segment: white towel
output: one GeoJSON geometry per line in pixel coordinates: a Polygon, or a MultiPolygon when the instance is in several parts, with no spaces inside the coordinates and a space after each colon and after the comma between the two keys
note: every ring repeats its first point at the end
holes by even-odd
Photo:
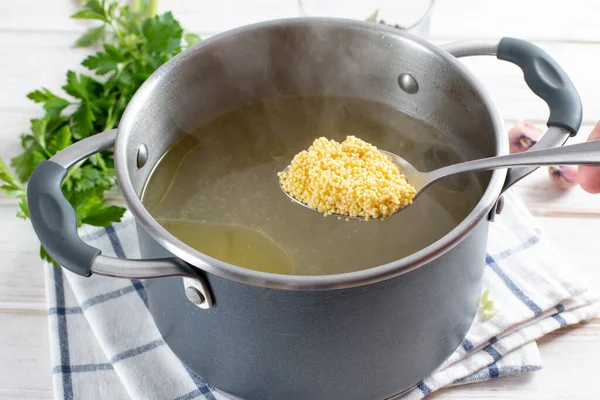
{"type": "MultiPolygon", "coordinates": [[[[55,395],[56,399],[227,399],[184,366],[164,342],[148,310],[143,282],[99,277],[84,278],[46,264],[46,282],[55,395]]],[[[498,313],[485,321],[481,310],[462,344],[438,370],[401,398],[406,400],[419,399],[443,387],[479,382],[503,376],[526,373],[542,369],[542,363],[536,340],[549,332],[594,318],[598,313],[598,299],[587,290],[583,279],[572,274],[572,268],[563,256],[550,245],[521,201],[510,192],[505,195],[506,204],[503,213],[491,224],[484,277],[484,290],[488,290],[498,313]]],[[[102,249],[104,253],[122,257],[139,258],[139,250],[132,218],[128,213],[123,222],[106,229],[84,227],[81,234],[85,241],[102,249]]]]}

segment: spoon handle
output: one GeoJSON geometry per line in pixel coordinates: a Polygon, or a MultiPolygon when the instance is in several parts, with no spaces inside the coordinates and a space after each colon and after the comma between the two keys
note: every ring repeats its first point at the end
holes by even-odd
{"type": "Polygon", "coordinates": [[[480,159],[452,165],[435,170],[428,173],[428,181],[432,182],[441,178],[458,173],[511,167],[526,166],[567,165],[581,165],[600,164],[600,140],[594,140],[588,142],[549,149],[538,150],[534,150],[521,153],[480,159]]]}

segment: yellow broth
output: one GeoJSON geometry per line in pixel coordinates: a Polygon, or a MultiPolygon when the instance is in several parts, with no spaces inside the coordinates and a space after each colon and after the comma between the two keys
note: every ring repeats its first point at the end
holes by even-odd
{"type": "Polygon", "coordinates": [[[400,155],[423,171],[462,161],[454,143],[432,127],[390,106],[358,99],[310,97],[284,97],[250,103],[221,115],[184,134],[164,155],[147,181],[142,201],[152,215],[173,235],[206,255],[241,267],[267,272],[301,275],[326,275],[361,270],[392,262],[418,251],[440,239],[466,217],[481,196],[482,190],[474,174],[464,174],[436,183],[417,199],[413,205],[384,221],[345,221],[313,211],[292,202],[280,189],[277,173],[287,166],[297,153],[308,148],[317,137],[323,136],[340,142],[351,134],[380,148],[400,155]]]}

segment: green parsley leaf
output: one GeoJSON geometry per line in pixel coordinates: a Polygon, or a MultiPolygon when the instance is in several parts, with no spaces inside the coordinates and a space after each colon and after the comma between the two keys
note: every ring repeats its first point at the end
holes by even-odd
{"type": "Polygon", "coordinates": [[[63,109],[70,105],[70,102],[54,94],[47,89],[43,88],[42,91],[37,90],[28,94],[27,97],[37,103],[44,103],[44,108],[47,112],[50,118],[56,118],[59,116],[63,109]]]}
{"type": "Polygon", "coordinates": [[[31,119],[31,129],[33,133],[33,137],[42,150],[46,150],[46,129],[48,122],[48,118],[44,118],[40,119],[31,119]]]}
{"type": "Polygon", "coordinates": [[[41,247],[40,245],[40,250],[39,255],[40,253],[40,258],[45,261],[52,263],[55,267],[58,267],[59,265],[47,252],[42,245],[41,247]]]}
{"type": "Polygon", "coordinates": [[[104,24],[97,27],[93,27],[89,29],[80,37],[79,37],[75,43],[75,47],[88,47],[93,45],[103,40],[105,36],[106,32],[106,27],[104,24]]]}
{"type": "Polygon", "coordinates": [[[22,189],[11,187],[13,186],[7,185],[0,185],[0,190],[4,192],[8,197],[17,198],[21,197],[24,193],[22,189]]]}
{"type": "Polygon", "coordinates": [[[17,217],[24,219],[29,219],[30,217],[27,200],[25,194],[21,199],[20,204],[19,202],[18,208],[17,217]]]}
{"type": "Polygon", "coordinates": [[[78,225],[86,224],[105,227],[111,225],[112,223],[120,221],[126,209],[116,206],[108,206],[104,204],[103,192],[105,188],[99,187],[95,187],[86,190],[69,192],[65,194],[75,209],[78,217],[78,225]]]}
{"type": "Polygon", "coordinates": [[[103,6],[104,1],[100,2],[99,0],[90,0],[83,6],[83,10],[80,11],[72,15],[71,18],[78,19],[95,19],[100,20],[104,22],[108,22],[106,12],[103,6]]]}
{"type": "Polygon", "coordinates": [[[107,190],[114,186],[116,179],[114,176],[114,170],[111,168],[107,168],[106,171],[97,168],[93,165],[88,164],[81,167],[76,171],[72,175],[74,189],[77,191],[82,191],[96,187],[100,187],[107,190]]]}
{"type": "Polygon", "coordinates": [[[188,47],[192,46],[196,44],[201,41],[201,39],[199,35],[190,32],[190,33],[185,34],[185,40],[187,44],[188,47]]]}
{"type": "Polygon", "coordinates": [[[71,131],[68,125],[64,125],[57,131],[55,135],[51,140],[48,146],[48,151],[53,155],[64,149],[69,146],[72,142],[72,136],[71,131]]]}
{"type": "Polygon", "coordinates": [[[72,131],[73,137],[79,140],[88,137],[92,134],[93,130],[93,122],[95,121],[95,117],[90,107],[87,103],[83,103],[76,112],[73,113],[72,118],[72,131]]]}
{"type": "Polygon", "coordinates": [[[146,41],[143,45],[144,49],[148,52],[167,53],[171,54],[176,52],[180,47],[183,30],[178,22],[173,17],[172,12],[168,12],[160,16],[156,16],[145,21],[142,26],[142,33],[146,40],[146,41]]]}
{"type": "Polygon", "coordinates": [[[126,56],[119,51],[115,46],[107,44],[104,47],[106,52],[100,52],[95,55],[91,55],[82,62],[82,65],[94,71],[99,75],[103,75],[111,71],[116,71],[119,65],[127,60],[126,56]]]}
{"type": "Polygon", "coordinates": [[[4,184],[0,186],[0,190],[2,190],[7,196],[15,198],[26,198],[26,192],[24,187],[14,176],[10,171],[4,162],[0,157],[0,182],[4,182],[4,184]]]}
{"type": "Polygon", "coordinates": [[[112,205],[108,206],[98,203],[87,209],[82,218],[82,222],[94,226],[107,227],[116,222],[120,222],[126,210],[120,207],[112,205]]]}
{"type": "Polygon", "coordinates": [[[85,100],[89,100],[93,97],[98,97],[102,92],[103,87],[99,82],[86,75],[80,74],[78,79],[76,72],[71,71],[67,71],[67,84],[62,87],[67,93],[76,98],[85,100]]]}
{"type": "Polygon", "coordinates": [[[364,20],[367,22],[373,22],[373,23],[377,22],[378,12],[379,14],[379,9],[377,9],[364,20]]]}
{"type": "Polygon", "coordinates": [[[15,157],[11,161],[11,165],[15,170],[20,181],[22,182],[26,182],[32,174],[34,169],[43,161],[47,159],[38,149],[39,147],[37,145],[28,149],[20,155],[15,157]]]}
{"type": "MultiPolygon", "coordinates": [[[[75,42],[76,46],[84,47],[101,45],[102,49],[83,60],[82,64],[90,73],[79,73],[69,70],[62,88],[66,94],[61,95],[42,88],[28,94],[29,99],[42,105],[44,113],[31,121],[30,132],[21,135],[22,152],[10,161],[15,174],[0,160],[0,190],[20,200],[17,210],[17,217],[25,219],[30,218],[26,196],[25,184],[38,164],[82,139],[117,126],[129,101],[139,88],[156,69],[182,50],[184,42],[191,45],[200,39],[194,33],[186,33],[170,12],[156,17],[157,0],[131,0],[131,8],[117,0],[84,0],[82,8],[71,18],[98,20],[102,23],[89,29],[75,42]]],[[[107,226],[122,219],[125,209],[105,203],[104,193],[116,185],[113,154],[108,150],[77,163],[70,169],[62,185],[63,194],[76,210],[79,226],[85,223],[97,226],[107,226]]],[[[57,265],[42,247],[39,256],[57,265]]]]}

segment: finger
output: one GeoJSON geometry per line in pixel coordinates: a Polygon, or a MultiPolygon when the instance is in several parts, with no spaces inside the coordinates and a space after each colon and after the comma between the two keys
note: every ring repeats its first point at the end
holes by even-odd
{"type": "MultiPolygon", "coordinates": [[[[600,166],[593,166],[583,165],[578,168],[578,182],[581,187],[588,192],[593,194],[600,193],[600,166]]],[[[589,136],[588,140],[600,140],[600,120],[594,128],[589,136]]]]}

